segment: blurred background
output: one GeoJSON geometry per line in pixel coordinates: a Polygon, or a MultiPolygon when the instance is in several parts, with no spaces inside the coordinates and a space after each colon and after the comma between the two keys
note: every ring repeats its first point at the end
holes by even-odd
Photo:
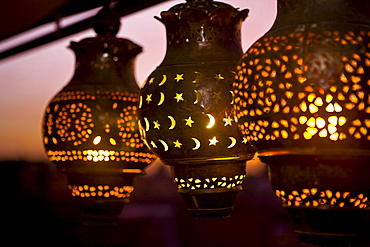
{"type": "MultiPolygon", "coordinates": [[[[169,169],[158,160],[148,167],[146,176],[140,176],[135,179],[135,187],[130,204],[126,205],[121,212],[119,224],[115,226],[85,226],[80,223],[78,202],[70,196],[65,176],[57,171],[55,165],[47,161],[42,141],[41,126],[43,113],[50,99],[68,83],[74,72],[75,59],[72,51],[67,48],[70,41],[76,41],[96,35],[91,28],[35,48],[0,60],[0,185],[3,193],[0,205],[2,227],[0,233],[1,241],[12,246],[18,246],[36,244],[40,246],[120,246],[191,247],[204,246],[208,247],[229,246],[297,246],[296,239],[289,216],[273,193],[267,175],[267,167],[256,159],[247,163],[247,174],[243,186],[243,190],[238,196],[232,216],[228,218],[214,219],[193,219],[187,211],[184,201],[176,191],[176,186],[172,181],[169,169]]],[[[139,85],[143,83],[148,75],[160,64],[164,57],[166,49],[165,28],[154,16],[159,16],[160,12],[185,1],[172,0],[160,3],[125,16],[121,18],[121,28],[116,37],[126,38],[142,46],[144,50],[138,57],[136,63],[136,78],[139,85]]],[[[241,9],[249,8],[250,12],[242,27],[242,42],[244,51],[271,27],[276,15],[276,0],[226,0],[225,2],[241,9]]],[[[16,1],[12,4],[0,3],[1,13],[16,13],[32,23],[32,16],[38,11],[42,12],[51,1],[16,1]]],[[[55,24],[49,24],[0,41],[0,52],[56,29],[55,24]]],[[[66,19],[63,25],[96,14],[100,7],[66,19]]],[[[2,34],[8,32],[7,27],[13,27],[11,18],[3,15],[0,25],[2,34]]]]}

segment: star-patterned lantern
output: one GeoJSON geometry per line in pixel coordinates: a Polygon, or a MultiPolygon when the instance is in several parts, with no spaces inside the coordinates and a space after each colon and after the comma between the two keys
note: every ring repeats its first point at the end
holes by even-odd
{"type": "Polygon", "coordinates": [[[370,7],[368,1],[322,0],[280,0],[278,15],[272,29],[257,41],[245,54],[238,67],[238,73],[234,84],[235,106],[239,126],[245,137],[256,146],[261,160],[269,165],[271,182],[276,194],[290,212],[296,223],[298,233],[303,240],[315,243],[323,243],[328,239],[331,244],[344,242],[360,234],[364,229],[364,220],[370,211],[370,34],[370,7]]]}
{"type": "Polygon", "coordinates": [[[191,213],[195,217],[209,217],[228,216],[244,179],[246,161],[254,156],[255,150],[242,136],[238,129],[232,104],[234,100],[231,88],[237,63],[242,55],[240,29],[242,22],[248,14],[248,10],[239,11],[228,4],[204,0],[202,1],[188,1],[174,6],[167,11],[163,11],[159,20],[165,25],[167,33],[167,50],[165,58],[161,64],[148,78],[142,89],[139,104],[139,122],[142,135],[150,149],[166,164],[170,166],[179,192],[185,200],[191,213]]]}
{"type": "Polygon", "coordinates": [[[93,26],[98,36],[91,38],[86,38],[77,43],[71,42],[70,47],[76,55],[76,67],[74,75],[70,82],[52,99],[46,109],[43,127],[44,144],[48,157],[67,177],[71,194],[75,197],[80,198],[84,209],[84,217],[95,222],[115,220],[123,205],[128,202],[133,188],[133,180],[136,175],[144,174],[144,168],[154,160],[155,156],[145,145],[141,140],[137,120],[139,89],[134,77],[134,59],[142,51],[141,47],[126,39],[115,37],[120,25],[119,17],[114,15],[113,11],[108,8],[103,8],[97,15],[97,21],[93,26]]]}

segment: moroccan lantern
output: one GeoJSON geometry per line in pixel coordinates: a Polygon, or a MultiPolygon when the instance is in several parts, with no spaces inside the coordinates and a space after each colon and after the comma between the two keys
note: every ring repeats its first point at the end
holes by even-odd
{"type": "Polygon", "coordinates": [[[271,29],[248,49],[238,66],[238,71],[233,88],[235,99],[235,108],[239,126],[245,137],[255,145],[260,159],[269,165],[269,175],[274,190],[295,222],[298,235],[304,241],[317,244],[351,242],[364,231],[365,220],[370,211],[370,52],[370,6],[368,1],[358,0],[278,0],[279,8],[277,18],[271,29]]]}
{"type": "Polygon", "coordinates": [[[84,217],[96,222],[115,219],[120,212],[124,203],[128,202],[133,188],[133,180],[136,175],[144,174],[144,168],[156,158],[141,140],[137,122],[139,88],[134,77],[134,59],[142,51],[141,47],[126,39],[114,37],[120,28],[119,17],[114,15],[113,11],[104,7],[97,15],[97,21],[93,26],[97,36],[93,38],[86,38],[77,43],[71,42],[70,47],[76,55],[76,68],[72,79],[50,102],[46,109],[43,127],[43,135],[46,152],[48,157],[68,178],[68,186],[73,196],[81,199],[84,209],[84,217]]]}
{"type": "Polygon", "coordinates": [[[244,179],[246,162],[253,157],[255,151],[242,135],[238,129],[232,104],[234,101],[231,89],[237,63],[242,55],[240,31],[242,22],[247,16],[248,10],[240,11],[227,4],[210,0],[194,1],[189,0],[185,3],[176,5],[167,11],[163,11],[158,19],[165,25],[167,33],[167,50],[164,60],[149,76],[141,91],[139,106],[139,122],[142,135],[145,139],[148,146],[161,160],[165,164],[170,166],[174,180],[178,186],[178,191],[184,198],[192,215],[196,217],[219,217],[228,216],[244,179]]]}

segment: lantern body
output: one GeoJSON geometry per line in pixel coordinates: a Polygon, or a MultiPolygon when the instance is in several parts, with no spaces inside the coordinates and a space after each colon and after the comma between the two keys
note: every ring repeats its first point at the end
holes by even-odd
{"type": "Polygon", "coordinates": [[[137,122],[137,105],[139,97],[139,89],[134,77],[134,62],[136,55],[140,53],[143,48],[125,39],[117,38],[103,28],[97,37],[85,39],[77,43],[72,41],[70,47],[76,55],[76,68],[72,79],[50,102],[46,109],[43,128],[44,141],[46,152],[49,158],[67,177],[70,191],[73,196],[83,199],[81,201],[85,208],[85,216],[98,220],[107,217],[116,218],[120,212],[124,203],[128,203],[133,187],[133,179],[136,175],[144,174],[144,168],[156,158],[141,140],[137,122]]]}
{"type": "Polygon", "coordinates": [[[276,193],[297,223],[297,232],[311,241],[317,237],[319,242],[330,235],[350,239],[363,231],[363,220],[369,209],[370,190],[370,88],[370,32],[369,5],[367,1],[323,0],[278,1],[279,7],[277,18],[271,30],[258,40],[245,54],[240,62],[233,90],[235,97],[235,108],[241,130],[246,138],[256,146],[261,160],[269,165],[269,173],[272,185],[276,193]]]}
{"type": "Polygon", "coordinates": [[[178,186],[178,192],[184,197],[193,216],[198,217],[216,217],[229,215],[237,194],[241,189],[241,183],[245,176],[245,164],[247,160],[253,157],[255,151],[246,141],[238,130],[232,105],[233,99],[231,88],[236,66],[242,54],[240,35],[240,28],[242,21],[246,18],[248,11],[239,11],[226,4],[210,1],[188,1],[187,3],[176,5],[169,10],[162,12],[160,21],[165,25],[167,33],[167,50],[164,60],[148,78],[141,91],[139,107],[139,122],[141,126],[142,135],[151,149],[163,162],[171,167],[174,179],[178,186]]]}

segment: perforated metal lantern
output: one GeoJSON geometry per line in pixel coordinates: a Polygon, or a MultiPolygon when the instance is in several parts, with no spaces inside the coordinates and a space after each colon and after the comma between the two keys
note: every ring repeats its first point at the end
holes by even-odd
{"type": "Polygon", "coordinates": [[[178,192],[184,197],[193,216],[198,217],[209,217],[228,216],[244,179],[246,161],[254,156],[255,151],[238,130],[233,109],[233,96],[231,89],[237,63],[242,55],[240,32],[241,23],[247,16],[248,10],[239,11],[226,3],[203,1],[188,1],[183,4],[175,5],[167,11],[163,11],[159,20],[165,25],[167,33],[167,51],[164,60],[148,78],[141,92],[139,107],[139,116],[142,134],[151,150],[166,164],[171,166],[175,182],[178,186],[178,192]]]}
{"type": "Polygon", "coordinates": [[[245,54],[239,65],[234,87],[236,113],[239,120],[239,126],[245,137],[255,145],[258,150],[260,159],[269,164],[271,181],[276,194],[291,213],[297,224],[297,231],[311,238],[331,235],[345,238],[355,236],[363,229],[361,224],[370,207],[370,79],[370,7],[367,1],[323,0],[287,0],[278,2],[279,6],[277,19],[271,30],[258,40],[245,54]]]}
{"type": "Polygon", "coordinates": [[[67,177],[71,194],[75,197],[81,198],[86,210],[86,216],[98,219],[106,217],[111,213],[115,218],[122,208],[122,203],[127,202],[133,190],[133,179],[136,175],[144,174],[144,168],[156,158],[141,140],[137,120],[139,89],[134,77],[134,62],[136,55],[142,51],[141,47],[126,39],[115,37],[120,25],[119,19],[108,9],[104,9],[97,15],[102,17],[94,26],[97,36],[93,38],[86,38],[77,43],[71,42],[70,47],[76,55],[76,68],[72,79],[50,102],[46,109],[43,127],[43,133],[46,152],[49,158],[67,177]]]}

